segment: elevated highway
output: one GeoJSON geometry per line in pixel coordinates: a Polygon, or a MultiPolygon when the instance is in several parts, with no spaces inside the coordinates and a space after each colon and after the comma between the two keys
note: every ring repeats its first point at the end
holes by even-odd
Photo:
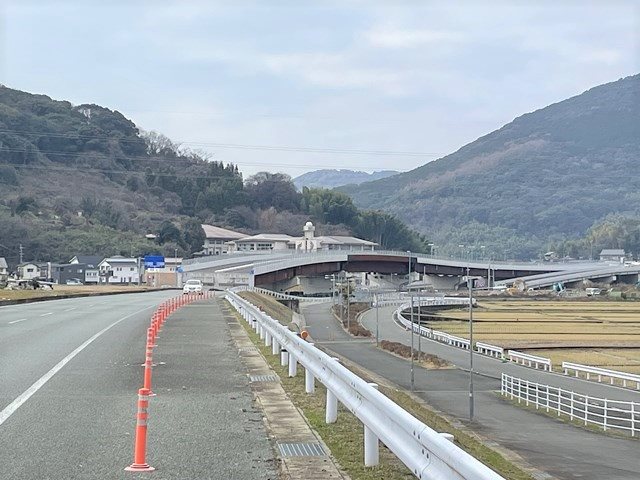
{"type": "Polygon", "coordinates": [[[329,292],[330,283],[324,276],[342,272],[361,272],[385,275],[419,275],[425,284],[437,289],[450,290],[458,288],[466,274],[483,278],[480,286],[495,285],[511,285],[518,279],[523,280],[527,287],[540,288],[549,287],[558,282],[579,282],[586,278],[596,281],[616,281],[622,278],[626,281],[637,281],[640,266],[630,268],[620,264],[613,265],[594,262],[549,263],[470,261],[463,259],[441,258],[427,255],[393,251],[333,251],[308,253],[304,254],[284,251],[246,254],[233,254],[187,261],[184,266],[185,278],[198,278],[206,284],[222,289],[241,285],[262,287],[283,290],[291,288],[301,277],[312,279],[310,288],[329,292]]]}

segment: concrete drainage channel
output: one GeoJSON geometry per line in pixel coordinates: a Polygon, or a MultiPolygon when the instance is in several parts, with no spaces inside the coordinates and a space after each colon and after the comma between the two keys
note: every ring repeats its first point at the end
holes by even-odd
{"type": "Polygon", "coordinates": [[[239,355],[247,369],[248,376],[258,407],[262,410],[268,431],[272,438],[276,452],[280,459],[282,478],[300,480],[350,479],[345,473],[340,471],[330,455],[330,451],[308,424],[300,412],[293,404],[285,392],[279,380],[255,347],[245,330],[232,315],[232,311],[224,304],[223,310],[231,331],[231,336],[237,347],[239,355]]]}

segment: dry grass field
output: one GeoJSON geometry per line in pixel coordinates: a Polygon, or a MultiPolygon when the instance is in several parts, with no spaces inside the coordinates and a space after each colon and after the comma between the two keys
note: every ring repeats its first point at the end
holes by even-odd
{"type": "MultiPolygon", "coordinates": [[[[640,303],[633,302],[581,301],[568,301],[486,300],[480,299],[478,305],[474,310],[474,339],[485,342],[550,358],[556,366],[563,361],[567,361],[636,373],[640,373],[640,303]]],[[[468,338],[468,309],[443,311],[438,315],[443,319],[426,322],[429,327],[468,338]]]]}
{"type": "Polygon", "coordinates": [[[94,294],[104,292],[119,292],[144,291],[153,289],[145,286],[111,285],[107,286],[87,285],[74,286],[66,285],[55,285],[53,290],[46,290],[42,289],[32,290],[8,290],[4,289],[0,290],[0,301],[26,299],[45,298],[70,295],[94,294]]]}

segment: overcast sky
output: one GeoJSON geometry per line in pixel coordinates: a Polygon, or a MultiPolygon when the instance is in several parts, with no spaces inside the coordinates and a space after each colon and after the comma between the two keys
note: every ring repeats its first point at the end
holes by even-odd
{"type": "Polygon", "coordinates": [[[189,146],[206,150],[217,160],[236,163],[246,175],[263,170],[285,172],[293,176],[321,168],[349,168],[369,171],[386,169],[409,170],[451,152],[527,112],[580,93],[593,86],[639,72],[640,1],[489,1],[449,2],[405,1],[370,2],[341,0],[334,2],[288,1],[168,2],[26,1],[0,0],[0,82],[10,87],[79,103],[96,103],[122,112],[144,130],[155,130],[189,146]],[[279,147],[249,149],[249,145],[279,147]]]}

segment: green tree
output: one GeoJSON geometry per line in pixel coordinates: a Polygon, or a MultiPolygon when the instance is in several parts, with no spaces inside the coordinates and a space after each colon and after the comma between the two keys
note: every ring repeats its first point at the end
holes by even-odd
{"type": "Polygon", "coordinates": [[[183,241],[183,245],[189,254],[202,250],[205,240],[205,233],[199,221],[195,219],[190,219],[184,224],[183,241]]]}

